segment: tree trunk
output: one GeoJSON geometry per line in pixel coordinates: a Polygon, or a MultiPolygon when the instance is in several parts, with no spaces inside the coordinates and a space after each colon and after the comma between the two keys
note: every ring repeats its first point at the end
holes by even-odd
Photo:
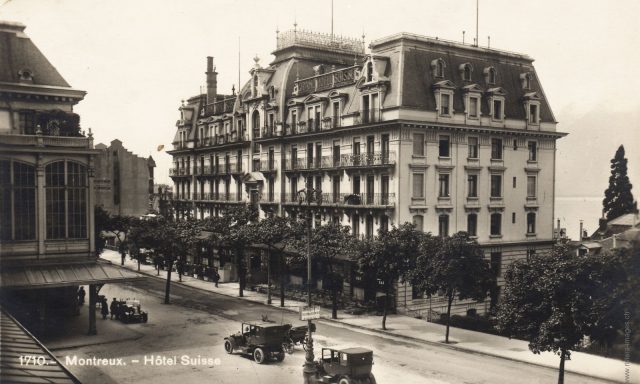
{"type": "Polygon", "coordinates": [[[165,297],[164,304],[170,304],[170,291],[171,275],[173,263],[170,263],[167,270],[167,276],[165,292],[165,297]]]}
{"type": "Polygon", "coordinates": [[[236,254],[238,271],[239,283],[239,297],[243,297],[243,293],[245,281],[245,272],[243,267],[243,263],[241,251],[238,249],[236,249],[236,254]]]}
{"type": "Polygon", "coordinates": [[[280,266],[279,271],[280,269],[280,306],[283,307],[285,306],[285,284],[286,280],[285,267],[284,255],[281,251],[279,260],[280,262],[280,266]]]}
{"type": "Polygon", "coordinates": [[[270,305],[272,304],[271,283],[271,251],[269,248],[267,262],[268,263],[267,268],[267,304],[270,305]]]}
{"type": "Polygon", "coordinates": [[[384,330],[388,329],[386,327],[386,321],[388,310],[388,300],[389,292],[388,283],[387,286],[385,289],[385,293],[383,309],[382,329],[384,330]]]}
{"type": "Polygon", "coordinates": [[[561,349],[560,360],[559,373],[558,380],[558,384],[563,384],[564,382],[564,375],[565,365],[566,353],[564,349],[561,349]]]}
{"type": "Polygon", "coordinates": [[[451,309],[453,298],[454,297],[452,293],[448,295],[447,310],[446,329],[445,343],[449,343],[449,337],[450,317],[451,309]]]}
{"type": "Polygon", "coordinates": [[[337,295],[338,291],[337,286],[335,279],[332,278],[332,319],[337,319],[337,295]]]}

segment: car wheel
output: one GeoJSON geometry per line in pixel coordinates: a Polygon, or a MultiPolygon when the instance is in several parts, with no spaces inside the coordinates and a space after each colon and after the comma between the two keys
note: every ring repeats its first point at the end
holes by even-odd
{"type": "Polygon", "coordinates": [[[254,361],[259,364],[263,364],[265,361],[265,352],[260,348],[256,348],[253,352],[254,361]]]}
{"type": "Polygon", "coordinates": [[[285,353],[283,351],[276,353],[276,361],[281,362],[283,361],[285,357],[285,353]]]}
{"type": "Polygon", "coordinates": [[[143,315],[142,319],[144,323],[147,323],[148,321],[148,315],[144,314],[146,315],[143,315]]]}
{"type": "Polygon", "coordinates": [[[339,381],[338,380],[338,384],[352,384],[352,382],[349,377],[344,376],[346,377],[341,377],[339,381]]]}
{"type": "Polygon", "coordinates": [[[226,352],[229,354],[233,353],[233,348],[232,344],[229,340],[225,340],[224,347],[226,352]]]}
{"type": "Polygon", "coordinates": [[[376,384],[376,381],[374,376],[371,372],[369,375],[369,382],[367,383],[372,384],[376,384]]]}

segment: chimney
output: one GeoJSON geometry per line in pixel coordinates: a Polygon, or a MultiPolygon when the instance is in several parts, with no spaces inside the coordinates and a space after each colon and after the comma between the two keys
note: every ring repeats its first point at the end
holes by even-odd
{"type": "Polygon", "coordinates": [[[579,241],[582,241],[583,239],[583,222],[584,221],[580,220],[580,228],[579,241]]]}
{"type": "Polygon", "coordinates": [[[217,94],[217,74],[215,66],[214,67],[213,57],[209,56],[207,58],[207,70],[206,74],[207,88],[207,104],[215,103],[217,94]]]}

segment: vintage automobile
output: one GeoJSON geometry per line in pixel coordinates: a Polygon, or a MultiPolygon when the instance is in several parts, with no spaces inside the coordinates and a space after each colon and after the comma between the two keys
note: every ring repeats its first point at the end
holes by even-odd
{"type": "MultiPolygon", "coordinates": [[[[306,345],[308,334],[308,325],[301,326],[291,327],[288,332],[285,336],[283,343],[283,348],[288,354],[292,354],[294,352],[294,348],[296,344],[300,344],[306,351],[306,345]]],[[[311,323],[313,333],[316,331],[315,323],[311,323]]]]}
{"type": "Polygon", "coordinates": [[[127,300],[123,301],[118,302],[116,317],[117,318],[124,323],[131,323],[142,322],[146,323],[148,320],[148,313],[141,310],[141,303],[137,300],[127,300]]]}
{"type": "Polygon", "coordinates": [[[257,322],[253,323],[242,323],[241,331],[235,334],[225,338],[224,348],[226,352],[230,354],[237,350],[244,354],[252,355],[256,363],[261,364],[265,363],[267,359],[274,359],[277,361],[283,361],[285,356],[285,352],[283,348],[283,341],[291,326],[290,324],[285,324],[279,325],[275,323],[267,322],[257,322]]]}
{"type": "Polygon", "coordinates": [[[319,382],[330,384],[376,384],[375,379],[371,371],[373,363],[373,352],[365,348],[347,348],[343,349],[323,348],[321,356],[316,364],[319,375],[319,382]]]}

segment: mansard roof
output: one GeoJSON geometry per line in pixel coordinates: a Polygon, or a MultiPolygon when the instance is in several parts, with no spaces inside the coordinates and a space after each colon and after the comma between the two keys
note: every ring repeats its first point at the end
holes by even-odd
{"type": "Polygon", "coordinates": [[[26,26],[20,23],[0,21],[0,82],[46,86],[72,88],[57,70],[24,32],[26,26]]]}
{"type": "MultiPolygon", "coordinates": [[[[432,92],[432,87],[443,80],[434,76],[431,66],[431,61],[441,58],[445,61],[444,74],[444,80],[448,80],[454,84],[457,89],[462,89],[470,83],[462,79],[462,74],[458,69],[461,64],[470,63],[475,69],[471,74],[471,82],[484,89],[501,88],[506,95],[504,111],[507,117],[517,119],[526,119],[525,111],[522,105],[525,95],[531,92],[535,92],[539,95],[544,96],[542,88],[532,64],[533,60],[525,56],[514,58],[510,56],[504,56],[491,50],[467,50],[458,49],[454,46],[439,46],[435,43],[423,46],[415,46],[404,50],[403,70],[392,70],[392,77],[397,77],[399,73],[403,73],[402,85],[401,106],[431,110],[436,110],[436,102],[432,92]],[[493,67],[496,71],[496,84],[489,84],[482,68],[493,67]],[[523,89],[520,75],[524,71],[532,74],[530,89],[523,89]]],[[[548,102],[542,96],[540,113],[541,121],[555,121],[548,102]]],[[[454,96],[453,107],[455,111],[464,111],[463,98],[454,96]]],[[[483,101],[481,108],[483,114],[489,114],[489,106],[483,101]]],[[[392,83],[397,83],[395,78],[392,83]]]]}

